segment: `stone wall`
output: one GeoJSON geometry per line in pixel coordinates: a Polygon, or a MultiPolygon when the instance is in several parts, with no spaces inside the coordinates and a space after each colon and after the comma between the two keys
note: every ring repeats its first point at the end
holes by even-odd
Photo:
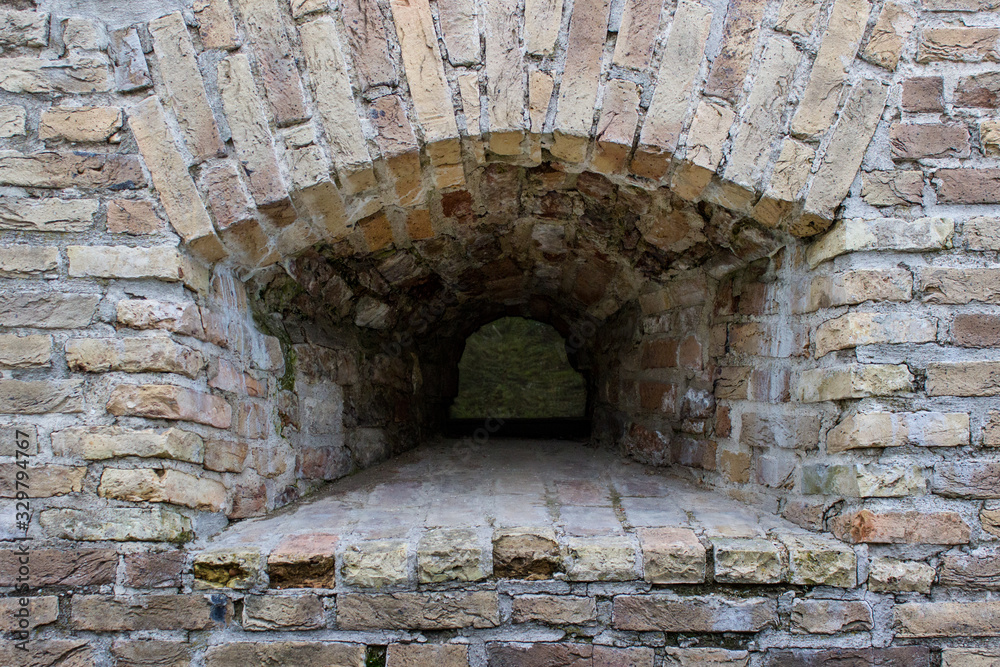
{"type": "MultiPolygon", "coordinates": [[[[144,664],[176,650],[176,663],[362,663],[367,646],[389,646],[388,664],[456,663],[679,664],[970,664],[994,664],[1000,528],[1000,356],[1000,167],[998,14],[992,0],[715,2],[442,0],[196,0],[192,3],[24,0],[0,11],[0,467],[0,581],[5,609],[16,609],[18,491],[30,497],[35,635],[31,664],[144,664]],[[455,390],[461,341],[480,325],[503,314],[533,317],[557,326],[588,383],[597,440],[645,462],[662,465],[817,533],[830,532],[857,561],[850,582],[725,582],[713,546],[700,582],[625,584],[521,584],[494,568],[485,583],[378,595],[356,590],[266,594],[266,567],[252,596],[229,584],[206,595],[193,577],[194,551],[231,520],[266,514],[335,479],[412,447],[436,431],[455,390]],[[304,631],[290,640],[226,641],[277,628],[304,631]],[[363,608],[367,633],[341,619],[363,608]],[[30,491],[15,483],[27,454],[30,491]],[[401,646],[424,634],[432,646],[401,646]]],[[[775,538],[769,550],[789,569],[790,548],[775,538]]],[[[8,643],[1,663],[25,662],[8,643]]]]}

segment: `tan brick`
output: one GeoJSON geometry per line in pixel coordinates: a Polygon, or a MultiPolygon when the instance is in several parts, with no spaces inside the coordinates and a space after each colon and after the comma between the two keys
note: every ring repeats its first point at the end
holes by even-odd
{"type": "MultiPolygon", "coordinates": [[[[140,188],[146,184],[139,159],[135,155],[107,153],[71,152],[47,152],[24,154],[13,151],[0,151],[0,184],[25,187],[58,188],[110,189],[115,190],[140,188]]],[[[52,200],[41,200],[51,205],[52,200]]]]}
{"type": "Polygon", "coordinates": [[[12,597],[0,598],[0,631],[8,633],[18,631],[27,632],[36,628],[54,623],[58,617],[58,596],[51,596],[12,597]]]}
{"type": "MultiPolygon", "coordinates": [[[[875,131],[884,109],[888,88],[885,84],[866,78],[853,87],[815,176],[805,203],[806,212],[824,219],[832,218],[833,211],[841,204],[856,176],[869,142],[875,131]]],[[[816,118],[806,121],[804,116],[800,128],[804,134],[823,130],[811,130],[816,118]]],[[[791,228],[792,233],[799,235],[808,235],[813,229],[808,226],[800,230],[791,228]]],[[[809,92],[808,86],[799,110],[806,108],[809,92]]],[[[834,11],[836,16],[836,6],[849,0],[837,0],[834,11]]],[[[836,100],[836,96],[830,95],[826,100],[836,100]]],[[[817,76],[814,65],[813,82],[817,76]]]]}
{"type": "Polygon", "coordinates": [[[31,335],[19,336],[12,334],[2,334],[0,338],[0,368],[25,368],[49,366],[51,362],[52,348],[52,337],[48,335],[31,335]]]}
{"type": "MultiPolygon", "coordinates": [[[[809,81],[803,93],[791,127],[793,134],[809,138],[816,138],[825,132],[832,124],[837,108],[839,95],[834,92],[840,90],[847,78],[847,67],[857,53],[871,8],[866,0],[836,0],[814,64],[810,73],[809,81]]],[[[858,90],[862,96],[875,93],[870,84],[862,84],[858,90]]],[[[879,116],[885,99],[884,94],[879,102],[879,116]]],[[[856,132],[852,127],[848,134],[856,132]]],[[[856,133],[853,140],[858,143],[856,133]]]]}
{"type": "Polygon", "coordinates": [[[419,667],[432,664],[441,667],[468,667],[467,647],[460,644],[392,644],[388,645],[386,657],[386,667],[419,667]]]}
{"type": "Polygon", "coordinates": [[[176,343],[166,336],[151,337],[119,339],[72,339],[66,342],[66,355],[67,363],[71,369],[92,372],[122,371],[135,373],[144,372],[158,372],[177,373],[196,378],[207,365],[201,353],[191,348],[176,343]]]}
{"type": "Polygon", "coordinates": [[[923,562],[909,561],[904,561],[883,557],[873,557],[869,571],[869,589],[878,592],[904,592],[909,591],[929,594],[936,574],[935,568],[923,562]]]}
{"type": "Polygon", "coordinates": [[[56,456],[71,457],[81,457],[87,460],[97,460],[128,456],[135,456],[147,458],[165,458],[200,463],[203,457],[204,445],[202,438],[194,433],[173,428],[158,432],[150,429],[137,431],[112,426],[108,427],[83,427],[66,429],[52,433],[53,452],[56,456]]]}
{"type": "Polygon", "coordinates": [[[780,548],[771,541],[760,538],[714,538],[712,542],[714,567],[714,580],[723,583],[750,584],[764,584],[785,581],[787,577],[780,548]]]}
{"type": "Polygon", "coordinates": [[[69,94],[73,95],[108,92],[112,89],[107,57],[103,54],[70,52],[68,57],[56,60],[50,60],[34,57],[9,57],[0,59],[0,89],[15,94],[69,94]]]}
{"type": "Polygon", "coordinates": [[[333,642],[285,641],[267,641],[261,642],[233,641],[210,647],[206,653],[205,660],[206,667],[231,667],[235,665],[323,665],[334,665],[348,667],[365,667],[365,645],[333,642]]]}
{"type": "Polygon", "coordinates": [[[833,635],[840,632],[865,631],[872,629],[873,625],[872,610],[868,603],[860,600],[852,601],[812,599],[794,599],[792,608],[791,625],[793,633],[833,635]]]}
{"type": "Polygon", "coordinates": [[[785,449],[795,449],[805,451],[815,449],[818,445],[821,425],[819,417],[814,415],[792,415],[780,413],[771,415],[746,412],[741,417],[739,442],[747,447],[766,448],[774,446],[785,449]]]}
{"type": "Polygon", "coordinates": [[[802,402],[814,402],[873,396],[884,396],[911,390],[913,377],[905,365],[876,364],[855,364],[848,366],[807,370],[800,373],[794,392],[796,399],[802,402]]]}
{"type": "Polygon", "coordinates": [[[717,596],[689,596],[683,597],[661,594],[619,595],[613,599],[613,626],[622,630],[709,633],[732,632],[754,632],[777,623],[776,601],[763,598],[752,598],[736,599],[717,596]]]}
{"type": "Polygon", "coordinates": [[[74,277],[86,277],[128,279],[152,278],[172,282],[183,282],[193,289],[204,291],[208,285],[208,270],[190,260],[174,246],[158,246],[143,248],[136,248],[124,246],[69,246],[66,250],[69,263],[69,276],[74,277]]]}
{"type": "Polygon", "coordinates": [[[922,31],[917,54],[917,62],[924,63],[939,61],[952,61],[975,62],[1000,60],[1000,54],[997,50],[997,41],[1000,36],[1000,30],[993,28],[940,27],[936,28],[926,28],[922,31]]]}
{"type": "Polygon", "coordinates": [[[214,512],[220,512],[226,506],[226,490],[223,484],[214,480],[201,478],[172,469],[127,469],[105,468],[97,491],[101,497],[138,502],[156,502],[169,503],[214,512]]]}
{"type": "MultiPolygon", "coordinates": [[[[523,62],[518,41],[519,26],[518,3],[513,0],[505,0],[487,3],[484,14],[485,54],[489,127],[491,132],[519,131],[523,129],[524,84],[522,80],[523,62]]],[[[525,11],[534,18],[526,24],[526,40],[529,51],[546,52],[552,49],[559,29],[562,6],[553,0],[540,0],[525,6],[525,11]]],[[[407,63],[407,71],[412,71],[407,63]]]]}
{"type": "Polygon", "coordinates": [[[915,26],[915,20],[909,9],[899,4],[893,3],[886,3],[882,9],[867,43],[861,55],[865,60],[890,70],[895,70],[898,64],[904,42],[915,26]]]}
{"type": "Polygon", "coordinates": [[[158,98],[154,96],[146,99],[129,110],[129,124],[171,225],[196,254],[210,261],[221,259],[225,254],[221,242],[216,235],[211,220],[189,173],[187,165],[174,140],[158,98]]]}
{"type": "Polygon", "coordinates": [[[0,229],[9,230],[44,231],[59,232],[82,231],[93,227],[93,217],[97,213],[100,201],[93,199],[66,200],[53,198],[31,199],[0,198],[0,229]]]}
{"type": "Polygon", "coordinates": [[[195,303],[175,303],[152,300],[136,299],[119,301],[116,308],[117,321],[124,326],[136,329],[161,329],[201,338],[205,337],[201,313],[195,303]]]}
{"type": "Polygon", "coordinates": [[[83,390],[82,380],[72,380],[25,381],[9,379],[2,379],[0,383],[0,413],[11,414],[78,413],[84,411],[83,390]]]}
{"type": "Polygon", "coordinates": [[[232,421],[232,407],[221,397],[171,385],[119,385],[113,389],[107,405],[108,412],[117,416],[139,416],[197,422],[224,429],[229,427],[232,421]]]}
{"type": "MultiPolygon", "coordinates": [[[[378,5],[374,0],[346,0],[340,4],[347,30],[347,41],[354,54],[354,60],[363,90],[380,85],[396,86],[397,78],[387,49],[385,23],[378,5]]],[[[451,7],[441,6],[440,16],[446,38],[454,34],[446,29],[452,26],[450,22],[456,20],[455,15],[448,11],[451,7]]],[[[474,35],[475,39],[474,47],[477,52],[479,48],[478,35],[474,35]]],[[[450,52],[453,40],[448,44],[450,52]]],[[[467,38],[471,43],[473,35],[467,38]]]]}
{"type": "Polygon", "coordinates": [[[791,202],[798,200],[799,193],[806,184],[815,155],[815,150],[809,145],[790,138],[785,139],[765,194],[754,208],[753,217],[767,226],[776,228],[780,223],[782,217],[791,209],[791,202]]]}
{"type": "Polygon", "coordinates": [[[929,76],[904,79],[901,96],[901,105],[904,110],[914,112],[927,112],[931,113],[944,111],[943,78],[939,76],[929,76]]]}
{"type": "Polygon", "coordinates": [[[25,135],[26,131],[26,111],[24,107],[17,105],[2,105],[0,108],[0,138],[8,138],[25,135]]]}
{"type": "Polygon", "coordinates": [[[636,558],[635,549],[629,539],[622,537],[611,536],[605,537],[567,538],[564,550],[564,560],[566,568],[566,579],[572,581],[627,581],[637,578],[635,570],[636,558]]]}
{"type": "Polygon", "coordinates": [[[406,584],[409,578],[407,546],[404,541],[379,541],[361,542],[347,548],[342,555],[341,576],[344,584],[364,588],[379,588],[406,584]]]}
{"type": "Polygon", "coordinates": [[[445,0],[440,4],[439,18],[448,55],[449,62],[454,65],[474,65],[481,61],[480,35],[476,22],[477,11],[474,3],[469,0],[445,0]]]}
{"type": "Polygon", "coordinates": [[[210,630],[232,617],[232,603],[227,600],[218,604],[218,610],[213,599],[205,595],[189,595],[166,594],[115,597],[96,595],[74,595],[70,622],[75,629],[103,632],[149,630],[210,630]],[[221,617],[219,622],[213,619],[221,617]]]}
{"type": "Polygon", "coordinates": [[[193,10],[198,23],[198,29],[203,47],[207,49],[233,49],[239,46],[240,40],[236,30],[235,21],[229,0],[194,0],[193,10]]]}
{"type": "Polygon", "coordinates": [[[833,229],[810,246],[807,251],[807,259],[812,269],[822,262],[845,253],[862,251],[889,250],[912,252],[923,252],[951,248],[955,222],[947,218],[921,218],[914,220],[904,220],[888,218],[879,218],[872,220],[850,218],[837,222],[833,229]]]}
{"type": "Polygon", "coordinates": [[[878,412],[849,415],[842,420],[827,434],[827,451],[831,453],[860,448],[901,446],[906,445],[934,447],[951,447],[968,445],[970,441],[969,415],[962,413],[919,412],[911,413],[887,413],[878,412]]]}
{"type": "Polygon", "coordinates": [[[27,46],[32,47],[43,47],[48,45],[48,30],[49,14],[43,12],[8,10],[0,10],[0,46],[7,47],[27,46]]]}
{"type": "Polygon", "coordinates": [[[182,641],[171,641],[152,639],[116,639],[111,647],[111,653],[116,667],[150,667],[154,665],[162,665],[166,667],[189,667],[193,648],[192,644],[182,641]]]}
{"type": "Polygon", "coordinates": [[[875,513],[870,510],[864,509],[859,511],[839,515],[831,521],[831,532],[840,539],[854,543],[898,544],[968,544],[970,537],[970,528],[956,512],[939,512],[927,513],[916,511],[875,513]]]}
{"type": "MultiPolygon", "coordinates": [[[[374,184],[374,176],[371,171],[371,160],[365,142],[364,135],[357,112],[335,24],[331,17],[322,17],[299,27],[305,58],[311,74],[317,108],[322,119],[332,150],[332,156],[338,171],[347,177],[356,172],[354,190],[362,190],[374,184]]],[[[413,87],[414,105],[418,104],[419,95],[417,87],[413,87]]]]}
{"type": "Polygon", "coordinates": [[[597,622],[596,604],[594,598],[562,595],[520,595],[513,598],[512,603],[512,622],[517,623],[539,622],[554,625],[582,625],[597,622]]]}
{"type": "Polygon", "coordinates": [[[31,466],[26,469],[28,478],[19,485],[16,476],[21,469],[17,463],[0,463],[0,497],[7,498],[13,498],[21,491],[25,491],[30,498],[43,498],[81,492],[83,478],[86,473],[86,468],[47,464],[40,466],[31,466]]]}
{"type": "Polygon", "coordinates": [[[599,173],[608,174],[618,173],[622,171],[629,153],[638,122],[639,96],[638,88],[634,83],[616,79],[609,82],[605,90],[605,95],[597,130],[595,150],[591,162],[592,168],[599,173]]]}
{"type": "Polygon", "coordinates": [[[862,173],[862,197],[869,205],[878,206],[917,205],[922,202],[923,182],[923,173],[918,171],[873,171],[862,173]]]}
{"type": "Polygon", "coordinates": [[[939,203],[964,204],[990,204],[1000,202],[1000,169],[990,169],[960,168],[958,169],[938,169],[934,175],[939,203]]]}
{"type": "Polygon", "coordinates": [[[804,534],[778,535],[788,552],[789,568],[788,581],[793,584],[804,585],[824,585],[845,588],[854,588],[857,584],[857,563],[855,554],[851,548],[835,540],[809,533],[804,534]]]}
{"type": "Polygon", "coordinates": [[[627,0],[622,11],[621,20],[613,56],[613,64],[643,71],[649,67],[653,51],[653,47],[659,30],[662,1],[627,0]]]}
{"type": "Polygon", "coordinates": [[[950,602],[906,603],[896,605],[893,610],[893,624],[898,637],[933,637],[970,636],[987,637],[1000,635],[1000,603],[989,601],[984,602],[950,602]]]}
{"type": "Polygon", "coordinates": [[[691,125],[687,139],[687,151],[685,157],[687,161],[710,172],[715,172],[723,156],[722,146],[729,133],[735,117],[734,112],[726,106],[703,100],[699,104],[691,125]]]}
{"type": "Polygon", "coordinates": [[[895,123],[890,129],[890,140],[892,156],[895,160],[936,158],[968,158],[971,153],[970,137],[968,129],[964,125],[929,123],[925,124],[907,123],[895,123]]]}
{"type": "Polygon", "coordinates": [[[288,200],[288,194],[281,177],[271,135],[256,92],[256,85],[250,69],[249,59],[244,54],[236,54],[220,62],[218,66],[218,84],[237,155],[246,173],[250,191],[259,206],[267,208],[288,200]]]}
{"type": "Polygon", "coordinates": [[[937,462],[934,467],[934,475],[932,487],[935,494],[947,497],[986,499],[1000,498],[1000,464],[991,461],[970,459],[961,463],[945,462],[937,462]]]}
{"type": "Polygon", "coordinates": [[[124,233],[132,235],[140,235],[153,234],[164,230],[166,226],[155,210],[152,203],[144,200],[118,199],[107,202],[107,228],[110,233],[124,233]]]}
{"type": "MultiPolygon", "coordinates": [[[[296,54],[284,26],[283,11],[277,0],[244,0],[240,5],[244,27],[256,54],[261,81],[274,119],[279,126],[288,125],[306,118],[304,93],[296,64],[296,54]]],[[[310,70],[315,76],[318,70],[310,64],[310,70]]],[[[303,45],[304,50],[310,48],[303,45]]]]}
{"type": "Polygon", "coordinates": [[[1000,270],[994,269],[966,268],[925,268],[918,273],[917,288],[924,293],[924,302],[939,304],[963,304],[975,301],[995,304],[1000,302],[1000,270]]]}
{"type": "Polygon", "coordinates": [[[823,276],[813,279],[810,289],[809,306],[811,310],[830,307],[859,304],[869,300],[876,301],[909,301],[912,297],[912,275],[906,269],[856,269],[851,271],[839,272],[830,277],[823,276]]]}
{"type": "Polygon", "coordinates": [[[191,538],[191,524],[188,518],[174,511],[161,508],[152,509],[124,507],[95,510],[57,509],[42,510],[39,523],[49,536],[76,541],[152,541],[173,542],[184,541],[191,538]]]}
{"type": "Polygon", "coordinates": [[[59,265],[59,248],[53,247],[22,245],[11,245],[9,246],[0,246],[0,277],[14,278],[19,277],[54,277],[59,265]]]}
{"type": "Polygon", "coordinates": [[[294,630],[308,630],[321,628],[325,626],[324,608],[321,599],[315,595],[297,596],[252,595],[244,598],[241,624],[246,631],[294,630]]]}
{"type": "Polygon", "coordinates": [[[936,341],[937,332],[937,320],[932,318],[918,318],[903,314],[860,313],[852,312],[835,319],[826,321],[816,329],[815,336],[817,358],[832,351],[874,344],[924,343],[936,341]]]}
{"type": "Polygon", "coordinates": [[[73,142],[105,142],[123,127],[122,109],[116,107],[76,107],[54,106],[42,112],[39,130],[39,139],[61,139],[73,142]]]}
{"type": "MultiPolygon", "coordinates": [[[[995,667],[1000,661],[1000,651],[986,648],[945,648],[942,652],[942,667],[995,667]]],[[[989,3],[961,3],[962,5],[977,4],[988,5],[989,3]]]]}
{"type": "Polygon", "coordinates": [[[883,497],[910,497],[926,494],[927,482],[920,466],[896,465],[889,466],[856,464],[850,465],[803,465],[801,476],[801,493],[808,495],[817,495],[840,496],[856,498],[883,497]]]}
{"type": "MultiPolygon", "coordinates": [[[[528,53],[539,55],[553,54],[560,28],[563,5],[556,0],[526,0],[524,12],[525,16],[532,18],[524,23],[524,28],[525,35],[524,40],[528,53]]],[[[487,46],[492,38],[491,32],[499,30],[502,26],[499,16],[487,18],[488,26],[491,21],[493,30],[487,29],[487,46]]],[[[512,5],[507,5],[506,10],[513,16],[512,5]]]]}
{"type": "Polygon", "coordinates": [[[485,579],[488,575],[481,566],[484,549],[474,531],[457,529],[451,530],[442,529],[429,531],[422,536],[418,544],[416,553],[418,580],[422,583],[429,583],[449,581],[474,581],[485,579]]]}
{"type": "Polygon", "coordinates": [[[337,600],[337,621],[340,628],[348,630],[368,630],[374,628],[436,630],[455,629],[468,627],[479,628],[489,628],[498,626],[500,621],[497,596],[495,590],[454,593],[341,594],[337,600]]]}
{"type": "Polygon", "coordinates": [[[159,60],[161,75],[170,93],[168,98],[173,108],[182,134],[191,153],[198,161],[225,154],[225,147],[220,136],[207,96],[193,46],[181,13],[175,12],[150,22],[149,30],[153,38],[153,46],[159,60]]]}
{"type": "Polygon", "coordinates": [[[713,12],[706,7],[686,0],[682,0],[678,3],[657,76],[657,84],[640,134],[639,147],[648,154],[651,167],[643,167],[644,162],[642,156],[633,159],[632,170],[640,176],[656,179],[661,177],[666,167],[662,162],[662,154],[672,153],[676,148],[685,114],[688,108],[693,84],[702,61],[713,12]]]}
{"type": "Polygon", "coordinates": [[[954,344],[966,347],[1000,347],[1000,316],[987,314],[958,314],[952,321],[951,333],[954,344]]]}
{"type": "Polygon", "coordinates": [[[987,72],[982,74],[976,74],[960,78],[955,88],[954,97],[954,105],[961,107],[990,108],[995,107],[998,99],[1000,99],[1000,76],[995,72],[987,72]]]}

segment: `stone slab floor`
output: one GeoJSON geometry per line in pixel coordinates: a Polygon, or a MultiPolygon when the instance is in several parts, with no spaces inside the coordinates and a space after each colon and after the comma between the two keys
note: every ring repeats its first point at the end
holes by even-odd
{"type": "Polygon", "coordinates": [[[703,488],[664,469],[644,465],[579,442],[493,439],[481,445],[467,440],[439,440],[331,484],[321,492],[264,518],[247,520],[231,526],[204,546],[210,548],[254,545],[266,552],[288,535],[315,533],[337,535],[341,545],[361,540],[400,539],[417,541],[427,530],[438,528],[468,528],[486,537],[499,528],[520,526],[549,527],[562,536],[624,536],[644,527],[687,527],[706,538],[763,536],[769,532],[802,533],[801,529],[786,521],[703,488]]]}

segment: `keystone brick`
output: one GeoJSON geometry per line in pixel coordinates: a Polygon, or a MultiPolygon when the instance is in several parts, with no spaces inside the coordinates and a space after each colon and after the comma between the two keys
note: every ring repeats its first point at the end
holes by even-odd
{"type": "Polygon", "coordinates": [[[0,368],[25,368],[49,366],[51,362],[52,346],[52,338],[48,335],[37,335],[19,336],[12,334],[0,335],[0,368]]]}
{"type": "Polygon", "coordinates": [[[165,502],[215,512],[221,511],[226,506],[226,490],[223,484],[214,480],[206,479],[171,469],[127,469],[105,468],[97,491],[101,497],[138,502],[165,502]]]}
{"type": "Polygon", "coordinates": [[[27,489],[17,486],[16,475],[20,469],[16,463],[0,463],[0,472],[3,476],[0,480],[0,498],[14,498],[19,490],[25,490],[29,498],[41,498],[55,496],[60,496],[81,491],[86,468],[47,464],[43,466],[33,466],[28,468],[29,481],[27,489]]]}
{"type": "Polygon", "coordinates": [[[835,368],[825,368],[803,371],[800,375],[794,391],[796,399],[801,402],[815,402],[889,395],[910,390],[913,377],[905,365],[871,364],[855,364],[850,366],[835,368]]]}
{"type": "Polygon", "coordinates": [[[79,380],[26,381],[7,379],[1,379],[0,384],[0,413],[13,414],[79,413],[84,411],[83,390],[83,382],[79,380]]]}
{"type": "Polygon", "coordinates": [[[189,150],[198,161],[225,154],[225,146],[221,138],[209,103],[191,39],[181,13],[175,12],[149,22],[149,31],[153,39],[153,46],[160,63],[160,71],[169,92],[168,98],[175,111],[175,116],[189,150]]]}
{"type": "Polygon", "coordinates": [[[967,363],[952,363],[930,364],[927,369],[926,389],[928,396],[991,396],[1000,395],[1000,362],[969,362],[967,363]]]}
{"type": "Polygon", "coordinates": [[[994,269],[959,268],[924,268],[918,274],[918,288],[924,292],[924,301],[931,303],[962,304],[977,301],[988,303],[1000,304],[1000,270],[994,269]]]}
{"type": "Polygon", "coordinates": [[[816,356],[821,357],[832,351],[876,344],[927,343],[936,341],[937,333],[937,320],[932,318],[918,318],[903,314],[856,313],[852,312],[835,319],[827,321],[817,327],[814,338],[816,342],[816,356]]]}
{"type": "Polygon", "coordinates": [[[997,48],[997,41],[1000,36],[1000,30],[993,28],[941,27],[937,28],[927,28],[922,31],[917,54],[917,62],[924,63],[936,61],[959,61],[966,62],[997,61],[1000,57],[997,48]]]}
{"type": "Polygon", "coordinates": [[[151,630],[209,630],[227,622],[232,616],[232,603],[222,596],[164,594],[129,597],[113,597],[97,595],[74,595],[70,622],[75,629],[102,632],[113,632],[151,630]]]}
{"type": "Polygon", "coordinates": [[[228,428],[232,421],[232,407],[221,397],[171,385],[119,385],[113,389],[107,407],[109,412],[117,416],[136,416],[197,422],[224,429],[228,428]]]}
{"type": "Polygon", "coordinates": [[[10,151],[0,151],[0,185],[46,188],[72,188],[120,190],[142,188],[146,183],[138,157],[134,155],[113,153],[61,152],[46,152],[27,154],[10,151]]]}
{"type": "Polygon", "coordinates": [[[878,592],[917,592],[925,594],[929,594],[936,575],[935,568],[925,563],[913,561],[902,561],[890,558],[877,557],[872,559],[869,571],[869,589],[878,592]]]}
{"type": "Polygon", "coordinates": [[[512,598],[512,622],[517,623],[539,622],[554,625],[582,625],[598,621],[596,603],[594,598],[563,595],[523,595],[512,598]]]}
{"type": "Polygon", "coordinates": [[[234,641],[213,646],[208,649],[205,658],[205,667],[232,667],[236,665],[295,665],[306,667],[325,665],[335,665],[347,667],[364,667],[366,646],[362,644],[323,642],[289,641],[273,641],[256,643],[240,641],[234,641]]]}
{"type": "Polygon", "coordinates": [[[906,111],[925,113],[935,113],[944,111],[943,85],[943,78],[938,76],[930,76],[928,77],[915,77],[904,80],[903,85],[901,99],[902,108],[906,111]]]}
{"type": "Polygon", "coordinates": [[[934,158],[968,158],[971,153],[970,135],[968,129],[963,125],[896,123],[890,129],[890,141],[893,160],[900,160],[934,158]]]}
{"type": "Polygon", "coordinates": [[[942,512],[924,513],[919,511],[874,513],[865,509],[857,512],[842,514],[834,518],[831,525],[831,532],[840,539],[854,543],[899,544],[967,544],[970,538],[970,528],[956,512],[942,512]]]}
{"type": "Polygon", "coordinates": [[[807,599],[795,599],[792,608],[791,622],[792,632],[810,634],[823,634],[830,635],[842,632],[867,631],[872,629],[873,625],[872,609],[866,601],[852,601],[807,599]]]}
{"type": "Polygon", "coordinates": [[[745,632],[756,632],[777,622],[777,611],[775,600],[760,598],[733,599],[715,596],[709,597],[697,596],[683,597],[659,594],[644,595],[619,595],[613,599],[613,623],[615,628],[622,630],[696,633],[745,632]]]}
{"type": "Polygon", "coordinates": [[[323,604],[319,597],[312,595],[298,597],[288,596],[265,596],[253,595],[245,597],[242,615],[241,624],[245,630],[252,631],[289,630],[310,630],[324,627],[325,623],[323,604]]]}
{"type": "Polygon", "coordinates": [[[980,460],[967,460],[960,463],[940,462],[934,465],[933,490],[935,494],[947,497],[972,498],[980,499],[985,498],[1000,498],[1000,463],[980,460]]]}
{"type": "Polygon", "coordinates": [[[123,127],[122,109],[115,107],[52,107],[42,112],[39,130],[39,139],[61,139],[73,142],[105,142],[123,127]]]}
{"type": "Polygon", "coordinates": [[[52,509],[41,511],[39,523],[52,537],[77,541],[182,541],[190,538],[191,524],[189,519],[171,510],[160,508],[151,509],[139,508],[107,508],[99,510],[52,509]]]}
{"type": "Polygon", "coordinates": [[[285,537],[275,548],[268,557],[267,566],[270,583],[273,588],[335,588],[335,550],[338,539],[335,535],[308,534],[285,537]]]}
{"type": "Polygon", "coordinates": [[[356,594],[340,594],[337,599],[337,620],[339,628],[347,630],[369,630],[373,628],[419,630],[443,630],[469,627],[480,628],[496,627],[500,623],[497,595],[496,591],[478,591],[466,593],[403,593],[374,595],[356,594]]]}
{"type": "Polygon", "coordinates": [[[894,627],[898,637],[964,637],[968,636],[987,637],[1000,635],[1000,602],[952,602],[906,603],[897,605],[893,610],[894,627]]]}
{"type": "Polygon", "coordinates": [[[655,584],[700,583],[705,582],[706,566],[706,551],[692,531],[686,528],[642,528],[638,531],[644,564],[644,579],[655,584]]]}
{"type": "Polygon", "coordinates": [[[225,254],[200,196],[188,171],[188,167],[174,140],[158,98],[154,96],[146,99],[129,110],[129,124],[171,225],[199,256],[211,261],[222,258],[225,254]]]}
{"type": "MultiPolygon", "coordinates": [[[[514,2],[506,1],[486,4],[484,15],[485,55],[485,70],[487,82],[488,114],[490,131],[494,133],[518,132],[523,129],[523,111],[524,87],[521,73],[524,67],[518,40],[519,24],[517,6],[514,2]]],[[[552,51],[561,21],[561,7],[555,2],[541,0],[537,2],[526,3],[525,13],[533,19],[525,22],[526,41],[529,51],[552,51]]],[[[436,63],[431,60],[427,71],[432,73],[436,63]]],[[[407,71],[424,71],[412,69],[409,62],[405,62],[407,71]]],[[[400,24],[397,17],[397,34],[404,24],[400,24]]],[[[423,15],[425,4],[418,5],[423,15]]],[[[416,18],[406,20],[416,24],[416,18]]],[[[441,110],[450,109],[450,104],[441,110]]]]}
{"type": "Polygon", "coordinates": [[[913,413],[873,413],[848,415],[827,434],[827,451],[831,453],[860,448],[900,446],[907,445],[935,447],[951,447],[968,445],[970,441],[969,415],[962,413],[917,412],[913,413]]]}
{"type": "Polygon", "coordinates": [[[0,229],[7,230],[62,232],[80,232],[93,227],[93,219],[98,210],[100,202],[95,199],[83,199],[67,200],[52,198],[30,199],[0,198],[0,229]]]}
{"type": "MultiPolygon", "coordinates": [[[[839,95],[832,93],[842,87],[847,77],[847,63],[851,62],[857,52],[870,12],[870,4],[862,0],[838,0],[834,3],[827,30],[824,34],[806,87],[802,95],[798,110],[792,120],[792,133],[798,136],[817,137],[830,127],[836,113],[839,95]]],[[[844,166],[856,171],[856,167],[844,166]]],[[[858,137],[856,133],[854,138],[857,143],[858,137]]]]}
{"type": "MultiPolygon", "coordinates": [[[[279,126],[290,125],[307,117],[304,94],[296,63],[296,54],[285,28],[282,9],[277,0],[247,0],[240,3],[244,28],[256,53],[260,76],[273,117],[279,126]]],[[[315,75],[317,70],[310,66],[310,71],[315,75]]]]}

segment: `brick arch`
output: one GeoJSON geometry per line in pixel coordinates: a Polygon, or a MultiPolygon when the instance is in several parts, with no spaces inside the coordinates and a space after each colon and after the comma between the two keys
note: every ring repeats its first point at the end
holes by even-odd
{"type": "Polygon", "coordinates": [[[892,70],[903,38],[898,21],[866,38],[869,4],[841,0],[829,18],[783,9],[776,20],[764,21],[762,4],[734,2],[721,11],[687,0],[676,5],[631,1],[613,14],[609,0],[577,2],[564,18],[561,5],[528,6],[529,21],[512,2],[489,2],[477,10],[471,2],[442,3],[434,13],[426,0],[391,3],[387,12],[368,0],[354,0],[334,10],[326,3],[247,0],[235,16],[225,3],[203,3],[194,14],[198,30],[189,29],[181,11],[152,20],[149,25],[157,67],[155,94],[129,109],[129,123],[170,220],[192,252],[211,263],[226,258],[246,268],[272,265],[318,243],[350,242],[357,252],[374,252],[442,233],[440,202],[451,193],[472,190],[483,169],[497,163],[529,168],[548,162],[563,171],[599,173],[618,185],[723,208],[748,224],[805,238],[827,228],[851,186],[884,109],[888,85],[858,62],[861,57],[892,70]]]}

